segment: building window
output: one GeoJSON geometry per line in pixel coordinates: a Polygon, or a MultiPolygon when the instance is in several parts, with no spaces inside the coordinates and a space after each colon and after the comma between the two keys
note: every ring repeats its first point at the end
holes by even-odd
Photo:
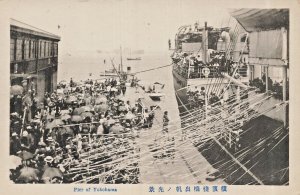
{"type": "Polygon", "coordinates": [[[29,40],[25,40],[24,43],[25,44],[24,47],[25,47],[24,50],[24,59],[29,59],[29,40]]]}
{"type": "Polygon", "coordinates": [[[45,42],[45,57],[48,57],[47,52],[47,48],[48,48],[47,44],[49,43],[45,42]]]}
{"type": "Polygon", "coordinates": [[[15,39],[11,39],[10,42],[10,60],[13,61],[15,60],[15,48],[16,40],[15,39]]]}
{"type": "Polygon", "coordinates": [[[16,47],[16,60],[22,60],[22,40],[18,39],[17,38],[16,47]]]}
{"type": "Polygon", "coordinates": [[[39,41],[39,57],[42,57],[42,43],[43,42],[39,41]]]}
{"type": "Polygon", "coordinates": [[[54,43],[54,47],[53,50],[54,56],[57,56],[57,45],[58,44],[54,43]]]}
{"type": "Polygon", "coordinates": [[[35,58],[38,58],[38,41],[34,41],[34,52],[35,58]]]}
{"type": "Polygon", "coordinates": [[[52,52],[53,49],[53,45],[51,41],[50,43],[50,54],[51,58],[53,54],[52,55],[53,51],[52,52]]]}
{"type": "Polygon", "coordinates": [[[31,52],[32,50],[31,49],[32,45],[32,41],[30,39],[29,44],[29,51],[28,49],[29,54],[28,55],[30,60],[31,56],[31,52]]]}
{"type": "Polygon", "coordinates": [[[51,56],[51,42],[48,42],[48,56],[51,56]]]}
{"type": "Polygon", "coordinates": [[[33,41],[31,41],[31,58],[34,58],[35,56],[35,42],[33,41]]]}
{"type": "Polygon", "coordinates": [[[46,57],[46,42],[44,42],[44,46],[43,49],[44,53],[44,57],[46,57]]]}
{"type": "Polygon", "coordinates": [[[23,60],[25,57],[25,41],[23,40],[21,44],[22,44],[21,47],[21,54],[22,52],[21,56],[22,55],[21,59],[23,60]]]}

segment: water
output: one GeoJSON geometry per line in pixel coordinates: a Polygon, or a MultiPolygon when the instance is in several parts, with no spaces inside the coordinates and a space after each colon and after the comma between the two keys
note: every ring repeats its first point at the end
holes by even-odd
{"type": "MultiPolygon", "coordinates": [[[[59,67],[58,72],[58,80],[66,80],[68,81],[71,77],[75,80],[85,80],[88,78],[96,79],[100,78],[100,73],[113,68],[111,61],[112,58],[116,68],[118,69],[118,65],[120,64],[120,54],[96,54],[84,53],[77,55],[63,55],[61,58],[59,67]],[[104,65],[104,58],[107,61],[104,65]],[[92,76],[88,75],[92,72],[92,76]]],[[[140,60],[129,60],[125,59],[130,56],[123,56],[123,70],[126,71],[127,67],[131,67],[131,71],[132,73],[141,71],[166,65],[171,63],[170,56],[168,52],[163,53],[151,53],[139,55],[142,59],[140,60]]],[[[141,79],[143,84],[150,84],[154,82],[163,80],[165,84],[169,85],[172,81],[171,68],[170,67],[137,74],[137,77],[141,79]]]]}
{"type": "MultiPolygon", "coordinates": [[[[120,62],[120,54],[89,53],[85,52],[86,53],[80,53],[76,55],[62,55],[60,60],[60,64],[58,70],[58,81],[64,80],[69,81],[72,76],[74,81],[85,80],[89,78],[92,79],[100,79],[100,73],[113,68],[111,61],[112,58],[117,69],[120,62]],[[104,65],[104,58],[106,62],[104,65]],[[92,74],[90,77],[90,72],[92,74]]],[[[179,114],[173,85],[172,68],[173,67],[169,66],[164,68],[149,71],[137,74],[136,75],[140,81],[139,83],[147,88],[147,87],[155,82],[161,83],[165,85],[162,90],[158,84],[156,87],[158,90],[165,94],[165,97],[159,102],[154,102],[157,104],[164,110],[168,110],[172,119],[179,122],[179,114]]],[[[147,53],[140,55],[131,57],[141,57],[141,60],[128,60],[126,55],[122,56],[123,60],[122,59],[123,69],[125,72],[130,65],[131,68],[131,73],[133,73],[158,67],[166,65],[171,64],[170,52],[165,52],[161,53],[155,52],[157,53],[147,53]]]]}

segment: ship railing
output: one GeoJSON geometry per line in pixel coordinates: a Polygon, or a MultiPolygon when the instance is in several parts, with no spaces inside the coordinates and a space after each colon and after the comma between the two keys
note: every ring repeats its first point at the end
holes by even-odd
{"type": "MultiPolygon", "coordinates": [[[[233,73],[235,68],[231,66],[216,66],[218,67],[212,66],[201,66],[197,68],[194,66],[189,65],[189,69],[187,66],[181,66],[177,64],[176,63],[173,67],[174,71],[178,74],[185,78],[193,79],[216,78],[222,77],[222,73],[226,73],[231,76],[232,76],[233,73]],[[204,74],[208,72],[210,73],[208,74],[204,74]],[[209,71],[206,70],[209,69],[209,71]]],[[[240,64],[235,76],[244,77],[244,78],[248,77],[248,69],[247,65],[241,64],[240,64]]]]}
{"type": "MultiPolygon", "coordinates": [[[[221,66],[216,67],[212,66],[207,66],[196,68],[196,70],[194,66],[190,66],[189,73],[189,79],[196,79],[213,78],[217,78],[222,77],[222,74],[220,73],[227,73],[230,75],[234,74],[233,73],[234,68],[231,67],[221,66]],[[208,71],[206,70],[209,69],[209,74],[204,74],[208,72],[208,71]]],[[[240,77],[248,77],[248,70],[247,66],[240,66],[242,67],[238,68],[237,72],[240,77]]]]}

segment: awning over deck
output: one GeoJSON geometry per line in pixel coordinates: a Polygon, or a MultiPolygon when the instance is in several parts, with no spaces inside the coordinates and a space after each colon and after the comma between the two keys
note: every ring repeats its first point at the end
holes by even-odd
{"type": "Polygon", "coordinates": [[[245,30],[249,32],[256,31],[268,30],[277,29],[283,27],[284,27],[288,29],[289,23],[289,9],[232,9],[228,12],[244,27],[245,30]]]}

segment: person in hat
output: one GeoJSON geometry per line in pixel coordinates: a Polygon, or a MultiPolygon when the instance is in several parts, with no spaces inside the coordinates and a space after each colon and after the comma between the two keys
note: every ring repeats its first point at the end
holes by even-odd
{"type": "Polygon", "coordinates": [[[11,137],[10,140],[10,154],[12,155],[16,155],[18,151],[22,150],[21,149],[21,143],[17,133],[15,132],[13,132],[11,137]]]}
{"type": "Polygon", "coordinates": [[[52,136],[49,136],[46,140],[47,146],[55,146],[57,144],[55,140],[54,140],[52,136]]]}
{"type": "Polygon", "coordinates": [[[44,167],[44,170],[49,167],[53,167],[53,157],[51,156],[46,156],[44,159],[45,163],[46,163],[44,167]]]}
{"type": "Polygon", "coordinates": [[[38,148],[36,149],[34,155],[36,156],[37,160],[41,159],[43,160],[45,156],[46,152],[46,144],[44,142],[40,141],[38,144],[38,148]]]}
{"type": "Polygon", "coordinates": [[[62,150],[59,146],[57,149],[56,147],[55,154],[53,160],[53,164],[56,166],[60,163],[62,162],[63,158],[62,150]]]}
{"type": "Polygon", "coordinates": [[[151,106],[150,109],[152,111],[150,111],[148,119],[149,119],[149,127],[152,127],[154,118],[155,116],[154,109],[155,108],[151,106]]]}
{"type": "Polygon", "coordinates": [[[19,94],[16,98],[14,106],[15,110],[17,113],[22,115],[23,113],[23,108],[22,104],[23,106],[23,101],[21,96],[19,94]]]}
{"type": "Polygon", "coordinates": [[[15,132],[19,135],[21,131],[22,127],[22,119],[20,118],[18,113],[15,112],[11,114],[11,121],[10,126],[11,132],[15,132]]]}
{"type": "Polygon", "coordinates": [[[130,101],[127,101],[125,105],[126,110],[128,111],[132,110],[131,109],[130,101]]]}
{"type": "Polygon", "coordinates": [[[11,116],[17,118],[19,118],[19,114],[17,112],[13,112],[12,114],[11,112],[11,116]]]}
{"type": "Polygon", "coordinates": [[[101,134],[105,134],[103,124],[103,122],[101,121],[97,129],[97,133],[98,135],[101,134]]]}
{"type": "Polygon", "coordinates": [[[31,150],[34,151],[35,151],[37,145],[41,136],[41,134],[38,128],[37,124],[36,123],[34,127],[33,127],[30,125],[27,126],[26,129],[28,133],[28,136],[27,137],[32,146],[31,150]]]}
{"type": "Polygon", "coordinates": [[[165,111],[163,117],[163,134],[167,134],[169,140],[169,136],[168,127],[170,119],[168,115],[168,111],[165,111]]]}
{"type": "Polygon", "coordinates": [[[63,182],[63,178],[58,176],[54,176],[56,177],[51,178],[50,183],[53,184],[62,184],[63,182]]]}
{"type": "Polygon", "coordinates": [[[100,115],[99,123],[100,123],[104,124],[102,123],[106,121],[106,120],[105,116],[102,112],[100,115]]]}
{"type": "Polygon", "coordinates": [[[23,131],[21,139],[21,145],[22,149],[32,152],[34,152],[35,148],[34,147],[34,139],[32,135],[27,132],[29,131],[23,131]]]}
{"type": "Polygon", "coordinates": [[[147,128],[149,128],[149,113],[147,107],[144,111],[143,116],[143,126],[147,128]]]}
{"type": "Polygon", "coordinates": [[[106,121],[104,121],[103,124],[103,134],[109,134],[109,131],[110,127],[108,122],[106,121]]]}

